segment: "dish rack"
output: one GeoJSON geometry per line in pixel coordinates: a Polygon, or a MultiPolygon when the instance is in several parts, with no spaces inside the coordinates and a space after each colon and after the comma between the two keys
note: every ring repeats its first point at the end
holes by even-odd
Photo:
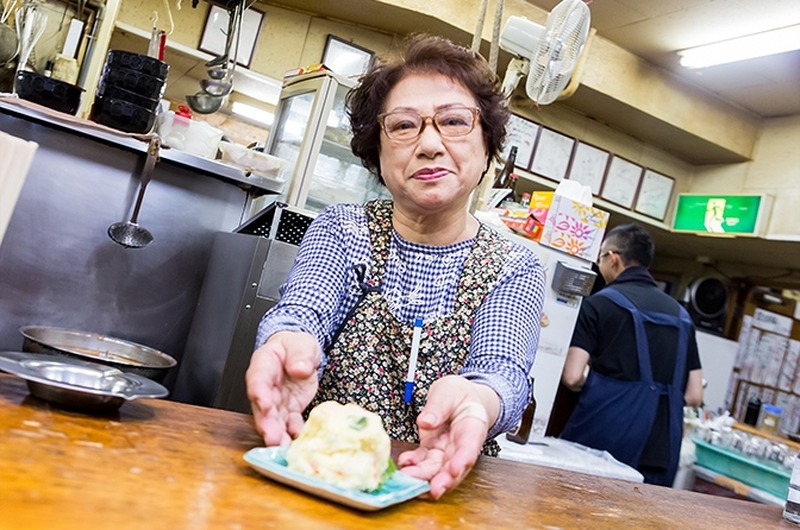
{"type": "Polygon", "coordinates": [[[233,231],[235,232],[259,236],[299,246],[306,231],[316,216],[315,213],[290,206],[285,203],[277,201],[267,206],[233,231]]]}

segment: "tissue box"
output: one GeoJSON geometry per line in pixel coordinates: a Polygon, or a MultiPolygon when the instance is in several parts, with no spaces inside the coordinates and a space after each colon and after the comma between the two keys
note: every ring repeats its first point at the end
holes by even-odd
{"type": "Polygon", "coordinates": [[[557,193],[553,194],[542,233],[540,243],[578,257],[591,261],[596,261],[609,218],[608,213],[583,203],[571,199],[565,196],[557,193]]]}

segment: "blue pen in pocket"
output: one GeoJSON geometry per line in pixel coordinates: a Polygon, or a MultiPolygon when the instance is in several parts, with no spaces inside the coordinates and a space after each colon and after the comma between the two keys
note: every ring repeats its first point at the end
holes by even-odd
{"type": "Polygon", "coordinates": [[[422,318],[416,318],[414,324],[409,362],[405,385],[404,401],[407,403],[411,403],[414,386],[415,375],[418,355],[421,336],[423,320],[422,318]]]}

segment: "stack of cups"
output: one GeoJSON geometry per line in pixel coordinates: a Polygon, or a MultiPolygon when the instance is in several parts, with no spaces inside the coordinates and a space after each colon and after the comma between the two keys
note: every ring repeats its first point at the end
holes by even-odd
{"type": "Polygon", "coordinates": [[[166,87],[166,80],[170,66],[164,62],[149,56],[121,50],[112,50],[107,53],[107,58],[96,94],[92,114],[93,121],[130,133],[147,133],[152,130],[155,120],[157,108],[166,87]]]}

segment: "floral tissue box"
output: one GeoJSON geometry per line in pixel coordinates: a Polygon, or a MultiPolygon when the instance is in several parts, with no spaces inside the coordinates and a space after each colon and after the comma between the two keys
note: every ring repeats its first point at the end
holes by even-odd
{"type": "Polygon", "coordinates": [[[542,234],[540,243],[578,257],[591,261],[596,261],[609,218],[609,213],[558,194],[554,194],[542,234]]]}

